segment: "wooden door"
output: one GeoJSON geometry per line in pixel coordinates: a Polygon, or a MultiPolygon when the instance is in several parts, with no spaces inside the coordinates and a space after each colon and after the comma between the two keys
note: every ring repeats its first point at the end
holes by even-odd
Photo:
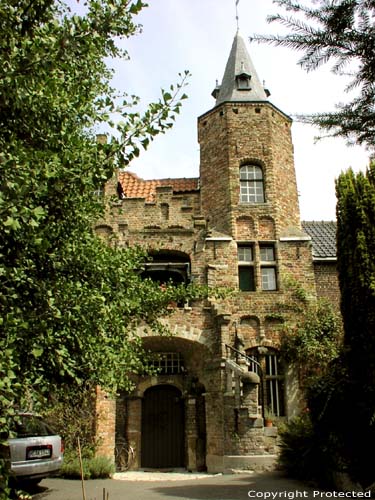
{"type": "Polygon", "coordinates": [[[161,385],[152,387],[145,391],[142,407],[142,451],[141,466],[147,468],[175,468],[184,466],[184,406],[181,397],[181,392],[175,387],[168,385],[161,385]]]}

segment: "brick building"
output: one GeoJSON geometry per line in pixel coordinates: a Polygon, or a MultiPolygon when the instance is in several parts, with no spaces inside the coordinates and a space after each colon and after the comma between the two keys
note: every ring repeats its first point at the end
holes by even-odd
{"type": "Polygon", "coordinates": [[[268,411],[277,419],[289,418],[300,410],[298,385],[292,369],[281,364],[278,354],[280,328],[291,319],[290,305],[295,285],[302,287],[312,301],[319,295],[327,296],[337,304],[339,297],[335,265],[335,223],[306,222],[302,224],[300,219],[291,134],[291,118],[271,103],[268,92],[261,84],[242,38],[236,33],[221,84],[213,90],[215,106],[198,118],[198,138],[200,146],[200,178],[145,180],[128,171],[122,172],[105,187],[108,194],[118,194],[117,208],[95,227],[99,234],[116,234],[119,245],[143,245],[152,258],[145,266],[144,274],[162,283],[171,279],[176,283],[196,282],[213,287],[226,287],[236,292],[223,299],[212,298],[178,306],[164,321],[173,333],[172,337],[144,336],[144,345],[158,355],[154,361],[161,367],[157,376],[134,376],[135,390],[112,401],[99,391],[97,397],[97,432],[102,441],[100,452],[113,457],[115,447],[125,440],[137,451],[132,468],[169,468],[184,467],[190,470],[224,471],[233,468],[263,467],[274,463],[277,428],[264,426],[268,411]]]}

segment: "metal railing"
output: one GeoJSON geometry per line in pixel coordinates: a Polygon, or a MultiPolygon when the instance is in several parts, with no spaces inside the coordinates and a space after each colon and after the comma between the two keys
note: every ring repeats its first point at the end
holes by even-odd
{"type": "Polygon", "coordinates": [[[265,410],[263,402],[263,394],[264,388],[263,383],[263,370],[261,365],[254,357],[250,356],[227,344],[225,344],[227,351],[227,358],[228,356],[228,350],[236,355],[235,360],[238,365],[238,356],[243,358],[251,365],[255,365],[259,371],[251,370],[259,375],[260,381],[260,394],[262,402],[262,415],[263,419],[265,410]]]}
{"type": "Polygon", "coordinates": [[[262,372],[262,367],[260,363],[254,358],[252,356],[248,356],[248,355],[227,344],[225,344],[226,349],[236,354],[236,363],[238,360],[238,356],[243,357],[250,365],[254,363],[257,367],[259,371],[259,376],[261,376],[262,372]]]}

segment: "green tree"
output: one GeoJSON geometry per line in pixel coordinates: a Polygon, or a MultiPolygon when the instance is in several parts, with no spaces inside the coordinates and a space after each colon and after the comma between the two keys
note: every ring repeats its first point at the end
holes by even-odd
{"type": "Polygon", "coordinates": [[[348,427],[345,434],[345,440],[353,474],[367,484],[374,482],[374,471],[364,458],[366,451],[370,454],[375,445],[375,302],[375,163],[373,162],[365,173],[356,174],[351,170],[341,174],[336,183],[337,200],[338,246],[338,266],[341,295],[341,308],[344,325],[344,345],[346,350],[345,363],[348,379],[345,395],[350,404],[347,410],[348,427]]]}
{"type": "MultiPolygon", "coordinates": [[[[308,407],[310,408],[310,420],[306,429],[309,437],[306,441],[299,439],[301,427],[297,427],[299,434],[295,437],[293,425],[287,429],[286,437],[288,445],[287,453],[283,458],[294,457],[300,446],[306,446],[305,455],[310,458],[306,463],[311,464],[318,453],[322,456],[319,465],[313,469],[317,479],[329,486],[337,486],[331,481],[336,472],[346,473],[354,480],[367,487],[374,483],[374,473],[372,464],[368,459],[375,445],[375,353],[375,199],[375,165],[373,162],[366,173],[354,174],[352,170],[342,173],[336,183],[337,203],[337,223],[338,269],[341,294],[341,307],[344,331],[342,351],[339,356],[330,363],[328,367],[307,390],[308,407]],[[295,442],[299,446],[292,450],[295,442]]],[[[312,468],[305,467],[302,472],[311,475],[312,468]]]]}
{"type": "MultiPolygon", "coordinates": [[[[145,256],[133,249],[119,250],[105,244],[93,234],[93,223],[104,211],[104,201],[93,194],[112,176],[115,169],[126,165],[158,134],[170,128],[180,108],[187,72],[141,115],[135,109],[137,98],[117,95],[110,85],[111,73],[105,65],[106,58],[127,58],[126,52],[119,49],[117,41],[131,36],[139,30],[134,18],[145,5],[141,0],[97,0],[87,2],[85,13],[79,16],[58,0],[0,0],[0,186],[0,308],[0,441],[6,440],[17,403],[24,405],[36,404],[36,399],[45,400],[51,390],[64,384],[74,387],[88,381],[111,390],[126,386],[126,371],[142,369],[143,353],[141,343],[134,332],[139,323],[157,327],[158,314],[164,313],[171,298],[177,300],[186,292],[181,289],[162,290],[149,281],[142,281],[137,272],[145,256]],[[105,130],[111,138],[106,144],[97,143],[95,130],[105,130]]],[[[8,498],[5,463],[2,459],[0,498],[8,498]]]]}
{"type": "Polygon", "coordinates": [[[281,339],[280,349],[285,362],[292,363],[297,367],[300,374],[300,380],[301,388],[305,391],[317,380],[329,370],[329,366],[335,358],[339,356],[342,345],[342,323],[338,312],[335,311],[330,303],[325,300],[321,299],[316,302],[310,303],[305,303],[303,308],[296,323],[292,325],[287,325],[281,339]]]}
{"type": "MultiPolygon", "coordinates": [[[[367,460],[375,446],[375,343],[375,247],[375,166],[373,162],[365,174],[355,174],[350,170],[339,177],[336,184],[338,230],[337,234],[339,279],[342,298],[341,305],[344,330],[343,350],[339,358],[330,365],[330,370],[314,384],[308,395],[314,442],[320,450],[325,470],[337,470],[348,472],[351,477],[367,486],[375,481],[371,463],[367,460]]],[[[362,144],[373,150],[375,142],[375,27],[374,23],[375,5],[372,0],[321,0],[311,1],[275,0],[275,4],[292,14],[270,16],[268,20],[281,23],[290,33],[277,36],[255,36],[256,39],[302,51],[303,55],[299,62],[309,72],[328,62],[333,62],[332,71],[340,75],[350,72],[353,79],[347,87],[348,91],[357,90],[356,96],[346,104],[337,104],[336,111],[305,116],[305,121],[317,125],[332,135],[344,137],[350,142],[362,144]]]]}
{"type": "Polygon", "coordinates": [[[320,0],[316,1],[274,0],[275,4],[286,10],[288,14],[277,14],[268,16],[269,22],[278,22],[287,29],[288,34],[271,36],[255,35],[254,39],[294,49],[304,53],[298,63],[309,72],[330,61],[333,62],[332,71],[337,75],[349,74],[353,77],[345,90],[349,91],[356,90],[353,99],[346,104],[338,103],[335,111],[301,116],[302,121],[316,125],[333,136],[343,137],[349,142],[361,144],[373,149],[375,142],[375,27],[374,23],[375,5],[372,0],[320,0]]]}

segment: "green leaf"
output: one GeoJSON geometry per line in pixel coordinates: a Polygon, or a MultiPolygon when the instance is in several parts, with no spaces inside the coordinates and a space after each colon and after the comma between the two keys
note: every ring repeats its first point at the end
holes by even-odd
{"type": "Polygon", "coordinates": [[[17,219],[8,216],[8,217],[4,223],[4,226],[9,227],[14,230],[18,230],[21,227],[19,222],[17,219]]]}
{"type": "Polygon", "coordinates": [[[40,347],[41,348],[33,348],[32,351],[32,355],[36,358],[38,358],[43,354],[44,350],[44,349],[40,347]]]}
{"type": "Polygon", "coordinates": [[[33,212],[34,214],[38,219],[45,215],[45,211],[42,206],[37,206],[39,207],[34,208],[33,212]]]}

